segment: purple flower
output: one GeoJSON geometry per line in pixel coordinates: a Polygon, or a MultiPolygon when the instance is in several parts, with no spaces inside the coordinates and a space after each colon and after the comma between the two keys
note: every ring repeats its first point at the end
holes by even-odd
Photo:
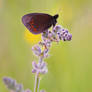
{"type": "Polygon", "coordinates": [[[51,42],[59,42],[61,40],[66,41],[70,41],[72,38],[72,36],[66,28],[65,30],[62,26],[58,25],[54,27],[52,31],[48,31],[42,34],[42,41],[45,45],[47,48],[51,46],[51,42]]]}
{"type": "Polygon", "coordinates": [[[45,62],[43,60],[42,63],[35,64],[37,63],[34,61],[32,62],[33,70],[32,68],[32,73],[35,73],[40,74],[38,73],[43,74],[44,74],[48,72],[47,66],[45,62]]]}
{"type": "Polygon", "coordinates": [[[40,92],[47,92],[44,90],[40,90],[40,92]]]}
{"type": "Polygon", "coordinates": [[[26,89],[25,92],[33,92],[29,89],[26,89]]]}
{"type": "Polygon", "coordinates": [[[7,88],[11,89],[15,89],[16,83],[16,81],[11,79],[12,78],[5,77],[4,76],[3,81],[7,87],[7,88]]]}
{"type": "Polygon", "coordinates": [[[34,45],[32,48],[32,50],[36,56],[40,56],[41,52],[41,48],[37,45],[34,45]]]}
{"type": "Polygon", "coordinates": [[[12,78],[5,77],[4,76],[3,81],[9,90],[12,90],[12,92],[24,92],[22,84],[17,84],[15,79],[14,81],[12,78]]]}
{"type": "Polygon", "coordinates": [[[56,34],[56,38],[58,42],[61,40],[66,41],[70,41],[72,38],[72,36],[66,28],[65,30],[62,26],[58,25],[56,26],[55,26],[52,32],[54,32],[56,34]]]}
{"type": "Polygon", "coordinates": [[[70,41],[72,39],[72,35],[71,35],[66,28],[65,30],[63,29],[60,35],[59,35],[63,41],[70,41]]]}
{"type": "Polygon", "coordinates": [[[49,49],[47,47],[45,50],[44,48],[43,54],[43,58],[46,58],[50,55],[48,53],[49,49]]]}
{"type": "Polygon", "coordinates": [[[48,37],[49,31],[50,30],[46,30],[46,31],[42,33],[42,40],[44,36],[45,39],[46,38],[48,37]]]}
{"type": "Polygon", "coordinates": [[[62,26],[60,25],[58,25],[54,27],[52,31],[56,33],[58,32],[62,32],[61,31],[62,26]]]}
{"type": "Polygon", "coordinates": [[[16,87],[16,92],[24,92],[22,84],[17,84],[16,87]]]}

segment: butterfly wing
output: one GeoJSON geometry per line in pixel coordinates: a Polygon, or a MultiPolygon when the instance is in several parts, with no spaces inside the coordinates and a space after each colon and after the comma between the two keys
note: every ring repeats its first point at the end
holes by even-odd
{"type": "Polygon", "coordinates": [[[32,13],[30,14],[25,15],[22,17],[22,21],[24,25],[25,25],[28,30],[34,34],[38,34],[43,32],[46,31],[50,26],[51,28],[52,22],[52,16],[47,14],[41,13],[32,13]]]}

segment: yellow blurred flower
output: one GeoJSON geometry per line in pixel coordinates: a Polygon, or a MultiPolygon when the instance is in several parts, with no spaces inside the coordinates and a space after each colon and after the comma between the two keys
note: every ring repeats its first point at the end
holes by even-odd
{"type": "Polygon", "coordinates": [[[28,43],[34,44],[39,42],[41,39],[41,34],[36,34],[38,35],[33,34],[27,29],[26,28],[24,35],[24,36],[28,43]]]}

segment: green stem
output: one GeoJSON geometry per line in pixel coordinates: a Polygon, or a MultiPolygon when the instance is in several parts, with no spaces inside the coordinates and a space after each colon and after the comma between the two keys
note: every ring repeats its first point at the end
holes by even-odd
{"type": "MultiPolygon", "coordinates": [[[[36,73],[35,78],[34,91],[35,92],[39,92],[40,80],[40,78],[39,73],[36,73]]],[[[43,58],[41,57],[40,56],[39,60],[38,64],[39,62],[39,67],[42,62],[43,58]]]]}
{"type": "Polygon", "coordinates": [[[34,92],[39,92],[40,79],[39,75],[37,73],[35,76],[35,83],[34,88],[34,92]]]}

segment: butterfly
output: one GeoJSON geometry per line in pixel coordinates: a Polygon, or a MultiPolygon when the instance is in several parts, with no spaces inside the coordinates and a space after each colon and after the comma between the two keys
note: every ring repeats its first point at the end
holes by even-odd
{"type": "Polygon", "coordinates": [[[53,16],[49,15],[50,14],[40,13],[29,13],[31,14],[27,14],[22,17],[22,22],[27,29],[34,34],[39,34],[44,32],[50,28],[52,25],[54,27],[55,26],[57,22],[57,18],[60,16],[57,14],[53,16]]]}

